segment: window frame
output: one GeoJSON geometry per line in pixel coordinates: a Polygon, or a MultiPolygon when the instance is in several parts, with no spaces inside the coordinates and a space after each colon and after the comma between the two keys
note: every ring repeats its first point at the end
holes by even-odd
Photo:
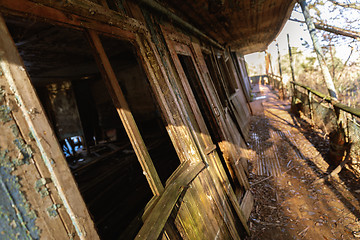
{"type": "MultiPolygon", "coordinates": [[[[127,110],[127,105],[112,69],[109,65],[108,60],[99,38],[98,34],[101,34],[130,42],[135,48],[155,96],[167,125],[167,131],[181,162],[178,167],[169,178],[166,185],[176,181],[181,171],[189,165],[190,157],[193,153],[194,146],[190,146],[191,140],[181,144],[179,134],[186,133],[171,126],[175,122],[166,99],[175,99],[175,95],[160,63],[158,55],[152,43],[151,38],[144,25],[127,17],[119,18],[118,13],[111,13],[117,21],[115,25],[109,25],[100,21],[91,15],[88,10],[92,7],[97,13],[99,19],[107,18],[107,11],[105,14],[103,7],[88,2],[89,7],[75,6],[71,14],[63,5],[46,6],[24,0],[19,0],[22,2],[16,4],[10,0],[5,3],[6,10],[0,10],[0,26],[7,28],[2,16],[6,14],[28,18],[26,14],[31,14],[32,20],[46,21],[52,24],[86,32],[89,40],[94,46],[96,57],[100,65],[106,65],[107,69],[103,70],[111,87],[116,89],[114,101],[116,101],[127,110]],[[162,90],[165,86],[168,90],[166,97],[162,90]],[[31,12],[35,8],[40,11],[31,12]],[[83,9],[87,9],[84,14],[83,9]],[[63,11],[67,12],[66,16],[63,11]]],[[[49,123],[26,71],[18,71],[22,78],[6,77],[12,81],[12,86],[22,104],[21,110],[27,120],[47,168],[51,174],[51,178],[59,191],[60,197],[71,219],[71,223],[75,228],[80,239],[86,239],[90,237],[98,239],[94,224],[70,171],[65,158],[56,138],[53,129],[49,123]],[[39,112],[34,119],[28,109],[38,109],[39,112]],[[56,158],[56,167],[53,163],[56,158]]],[[[130,111],[122,120],[133,145],[140,146],[137,154],[144,171],[154,195],[146,207],[144,216],[149,217],[149,213],[164,191],[164,187],[158,179],[157,173],[149,156],[140,134],[130,111]]],[[[9,62],[13,60],[18,63],[20,69],[26,69],[9,32],[6,33],[6,43],[12,45],[10,49],[11,53],[4,56],[9,62]]],[[[194,171],[194,177],[206,166],[201,162],[194,171]]],[[[181,116],[181,109],[176,109],[181,116]]]]}

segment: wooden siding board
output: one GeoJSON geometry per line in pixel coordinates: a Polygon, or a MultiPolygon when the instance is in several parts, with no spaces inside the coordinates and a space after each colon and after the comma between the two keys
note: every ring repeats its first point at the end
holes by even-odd
{"type": "MultiPolygon", "coordinates": [[[[183,155],[182,159],[191,158],[195,161],[199,160],[199,156],[194,157],[194,154],[189,153],[183,154],[181,149],[192,150],[191,145],[195,145],[189,132],[188,126],[192,131],[195,128],[187,121],[188,116],[186,113],[186,109],[181,101],[181,97],[175,96],[175,95],[172,89],[177,84],[170,83],[168,79],[163,77],[168,74],[164,73],[170,70],[164,68],[161,64],[158,67],[156,63],[146,60],[142,63],[148,67],[146,69],[150,68],[153,70],[147,70],[147,74],[151,76],[151,86],[161,93],[159,98],[159,94],[156,94],[157,98],[161,99],[161,103],[164,107],[168,121],[174,125],[167,127],[169,133],[172,137],[173,141],[179,146],[180,150],[176,150],[183,155]],[[178,136],[185,136],[188,138],[186,143],[179,143],[180,137],[178,136]],[[157,85],[152,81],[160,77],[161,84],[157,85]],[[170,98],[170,104],[166,103],[170,98]],[[159,71],[161,72],[154,73],[155,71],[159,71]]],[[[112,34],[124,37],[136,41],[142,50],[140,54],[143,59],[149,58],[148,54],[152,54],[154,47],[151,41],[147,40],[150,44],[150,49],[142,43],[144,39],[139,40],[139,36],[130,32],[124,31],[116,26],[121,26],[117,22],[115,27],[108,26],[104,24],[97,22],[96,18],[92,18],[94,22],[92,23],[87,23],[83,24],[82,19],[77,22],[72,22],[62,16],[57,19],[56,20],[57,14],[56,17],[52,16],[48,16],[48,18],[61,23],[61,24],[65,23],[75,27],[81,28],[84,27],[89,28],[112,35],[112,34]]],[[[192,199],[191,201],[196,202],[198,195],[206,200],[206,195],[200,195],[206,193],[208,190],[198,182],[202,179],[197,179],[194,184],[194,190],[191,190],[189,195],[192,199]],[[195,189],[201,189],[199,193],[195,192],[195,189]]],[[[217,218],[219,213],[214,210],[213,206],[214,203],[208,202],[208,206],[213,209],[212,213],[206,213],[198,220],[204,223],[210,219],[216,219],[217,223],[221,226],[221,222],[217,218]]],[[[202,141],[197,140],[202,143],[204,140],[204,149],[213,143],[205,137],[202,141]]],[[[47,8],[46,6],[40,6],[43,10],[37,13],[39,17],[44,17],[43,15],[47,8]]],[[[216,236],[217,232],[214,228],[207,232],[209,236],[216,236]]],[[[131,27],[130,25],[129,29],[138,29],[140,32],[145,30],[140,26],[131,27]]],[[[210,179],[206,179],[207,184],[206,187],[213,188],[212,184],[210,179]]],[[[24,12],[28,11],[23,7],[17,5],[18,10],[24,12]]],[[[150,60],[157,62],[161,62],[158,55],[155,53],[155,60],[150,60]]],[[[232,192],[232,198],[226,199],[234,205],[234,201],[229,200],[234,198],[234,194],[232,192]]],[[[72,6],[79,1],[69,1],[70,5],[72,6]]],[[[192,204],[197,209],[203,207],[196,204],[192,204]]],[[[225,230],[221,232],[224,236],[227,234],[225,230]]],[[[57,5],[60,9],[64,10],[63,6],[57,5]]],[[[56,11],[56,9],[52,9],[54,13],[61,13],[56,11]]],[[[100,15],[104,13],[103,10],[99,10],[100,15]]],[[[7,0],[8,7],[12,4],[7,0]]],[[[192,235],[198,237],[200,233],[192,235]]],[[[189,214],[189,205],[186,210],[189,214]]],[[[75,19],[80,17],[73,15],[75,19]]],[[[213,226],[216,226],[215,222],[212,222],[213,226]]],[[[234,231],[231,232],[234,239],[234,231]]],[[[226,208],[230,208],[229,203],[226,208]]],[[[101,18],[104,22],[105,17],[101,18]]],[[[148,39],[150,37],[145,34],[148,39]]],[[[170,180],[168,184],[172,184],[170,180]]],[[[194,221],[193,216],[191,221],[194,221]]],[[[85,14],[84,12],[79,15],[85,14]]]]}
{"type": "MultiPolygon", "coordinates": [[[[167,29],[163,27],[162,29],[166,42],[169,47],[172,58],[176,62],[175,65],[176,67],[183,79],[186,79],[186,77],[182,70],[182,68],[180,65],[176,52],[175,48],[172,46],[176,44],[171,39],[167,38],[168,34],[168,33],[167,29]]],[[[245,232],[249,233],[249,230],[247,226],[246,220],[245,220],[237,202],[235,195],[233,191],[228,189],[229,199],[227,200],[231,206],[236,203],[236,206],[233,206],[236,212],[237,216],[244,225],[245,232]]],[[[199,120],[203,123],[201,133],[207,133],[205,134],[201,134],[201,137],[197,139],[200,140],[200,146],[205,150],[207,145],[212,145],[206,126],[202,119],[201,115],[198,110],[198,115],[197,120],[199,120]],[[201,143],[203,140],[205,142],[201,143]]],[[[186,81],[182,81],[182,83],[186,85],[183,87],[188,89],[187,92],[188,96],[193,96],[190,90],[190,86],[187,86],[186,81]]],[[[248,187],[248,183],[246,178],[242,177],[243,184],[248,187]]],[[[187,51],[187,55],[192,55],[192,50],[191,52],[190,47],[187,51]]],[[[193,102],[193,107],[196,111],[197,105],[195,101],[193,101],[193,102]]],[[[173,39],[182,39],[184,38],[178,37],[173,37],[173,39]]],[[[246,177],[245,172],[241,175],[246,177]]],[[[171,35],[176,35],[173,31],[171,35]]],[[[180,49],[182,50],[186,49],[184,47],[180,49]]],[[[240,170],[238,169],[239,172],[241,169],[240,167],[240,170]]],[[[228,187],[226,188],[230,188],[232,187],[228,187]]],[[[183,41],[180,42],[184,42],[184,39],[183,41]]]]}
{"type": "Polygon", "coordinates": [[[241,131],[245,139],[243,140],[248,141],[249,125],[251,114],[246,99],[242,91],[241,90],[237,90],[231,97],[230,95],[230,100],[232,104],[237,122],[239,125],[241,129],[241,131]]]}
{"type": "Polygon", "coordinates": [[[218,219],[218,223],[222,236],[220,239],[231,239],[229,238],[238,239],[239,236],[234,225],[234,219],[232,213],[230,213],[231,209],[227,204],[227,199],[226,201],[227,196],[222,186],[218,180],[218,176],[216,175],[214,167],[209,166],[209,171],[205,173],[203,178],[200,178],[201,183],[202,183],[209,198],[214,202],[212,207],[217,209],[212,210],[217,214],[216,218],[218,219]]]}
{"type": "Polygon", "coordinates": [[[245,194],[243,199],[242,200],[240,207],[240,208],[243,212],[246,219],[249,219],[254,203],[254,198],[251,192],[248,189],[245,194]]]}
{"type": "Polygon", "coordinates": [[[81,5],[72,4],[71,7],[66,7],[63,2],[57,2],[57,4],[49,4],[50,2],[46,0],[47,5],[44,4],[26,0],[19,0],[15,1],[9,0],[1,0],[1,7],[0,11],[7,14],[19,15],[23,17],[30,16],[35,19],[44,19],[55,24],[81,29],[86,28],[96,30],[96,31],[108,34],[121,36],[126,39],[134,39],[135,37],[134,31],[142,32],[146,32],[145,28],[137,22],[131,21],[127,21],[127,18],[120,14],[108,14],[110,11],[104,11],[104,8],[99,5],[88,2],[89,6],[83,4],[81,5]],[[95,12],[98,14],[91,14],[95,12]]]}
{"type": "Polygon", "coordinates": [[[2,52],[2,58],[1,67],[9,85],[16,97],[19,105],[19,110],[23,115],[28,125],[32,135],[35,139],[43,160],[49,171],[52,179],[57,189],[63,205],[70,217],[72,222],[76,229],[77,233],[81,239],[99,239],[94,226],[86,207],[78,190],[56,138],[54,133],[50,126],[40,103],[36,95],[35,91],[25,70],[22,60],[18,53],[14,43],[6,27],[4,19],[0,15],[0,34],[2,37],[0,43],[0,48],[2,52]]]}
{"type": "Polygon", "coordinates": [[[159,237],[162,230],[178,200],[180,196],[183,192],[199,173],[205,168],[204,164],[200,162],[189,167],[185,170],[166,188],[164,192],[160,197],[157,203],[149,217],[145,221],[143,226],[137,235],[136,239],[156,239],[159,237]]]}
{"type": "MultiPolygon", "coordinates": [[[[50,217],[46,209],[57,203],[61,203],[61,201],[53,201],[57,191],[51,192],[54,188],[45,180],[49,175],[44,175],[39,168],[39,164],[41,160],[36,144],[28,136],[29,131],[21,113],[17,109],[14,96],[7,83],[3,74],[0,78],[0,86],[5,98],[1,100],[3,106],[10,106],[9,116],[11,116],[9,120],[5,122],[1,119],[0,130],[0,152],[1,158],[0,168],[1,174],[0,178],[1,186],[0,196],[1,202],[1,231],[5,231],[0,235],[5,239],[15,239],[15,234],[23,232],[20,229],[24,227],[29,230],[32,237],[35,238],[34,232],[39,232],[39,236],[49,239],[55,239],[56,236],[67,238],[70,233],[62,221],[61,216],[50,217]],[[16,141],[24,141],[24,147],[30,147],[32,151],[31,157],[25,160],[19,149],[15,144],[16,141]],[[5,209],[18,209],[18,213],[22,217],[17,217],[11,214],[11,212],[5,209]],[[24,212],[22,208],[27,205],[27,212],[24,212]],[[35,220],[35,225],[31,226],[32,220],[35,220]],[[39,187],[35,190],[37,181],[39,187]],[[6,204],[11,203],[15,204],[14,206],[6,204]],[[8,191],[10,195],[4,194],[8,191]],[[13,224],[9,223],[13,220],[13,224]],[[16,163],[13,162],[17,159],[16,163]]],[[[24,237],[21,233],[18,237],[24,237]]]]}
{"type": "MultiPolygon", "coordinates": [[[[76,230],[69,216],[66,211],[66,209],[61,207],[57,210],[61,223],[57,222],[55,218],[48,219],[49,215],[44,213],[46,213],[46,206],[50,207],[51,205],[63,202],[57,192],[56,186],[54,184],[51,180],[51,176],[40,154],[40,150],[37,146],[35,141],[29,133],[31,132],[29,128],[25,119],[20,111],[14,111],[12,115],[17,124],[22,135],[25,141],[30,144],[35,154],[33,156],[34,162],[33,162],[35,169],[31,169],[31,164],[25,168],[29,168],[28,169],[18,173],[22,178],[27,179],[28,184],[36,182],[28,179],[27,174],[31,175],[31,179],[36,178],[37,182],[40,178],[45,179],[46,183],[42,189],[44,190],[46,186],[49,195],[44,197],[38,198],[42,195],[39,193],[36,199],[36,206],[34,203],[34,209],[37,209],[40,219],[44,219],[48,226],[50,234],[49,240],[56,236],[62,237],[60,225],[64,224],[67,231],[67,237],[71,236],[75,239],[79,239],[79,237],[76,233],[76,230]],[[39,213],[43,212],[43,215],[39,213]]],[[[30,195],[33,194],[34,184],[31,184],[27,190],[30,191],[26,194],[30,195]]],[[[40,235],[47,239],[45,231],[40,235]]],[[[5,133],[4,136],[8,136],[5,133]]],[[[47,194],[45,191],[45,195],[47,194]]]]}

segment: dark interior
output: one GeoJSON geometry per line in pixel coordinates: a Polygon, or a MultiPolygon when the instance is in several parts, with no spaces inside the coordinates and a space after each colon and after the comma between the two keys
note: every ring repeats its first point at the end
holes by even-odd
{"type": "MultiPolygon", "coordinates": [[[[10,32],[18,49],[31,80],[51,124],[81,193],[98,230],[101,239],[133,239],[142,225],[141,216],[146,205],[153,195],[111,98],[93,56],[92,50],[83,32],[35,21],[8,17],[6,21],[10,32]]],[[[100,37],[126,99],[155,166],[164,185],[167,179],[180,163],[178,157],[167,133],[164,123],[145,74],[139,64],[133,47],[129,42],[104,37],[100,37]]]]}
{"type": "Polygon", "coordinates": [[[219,127],[216,120],[214,115],[211,109],[211,107],[197,73],[193,61],[190,56],[180,55],[179,53],[178,57],[193,93],[207,127],[211,138],[216,147],[219,157],[222,163],[229,180],[234,190],[235,189],[239,189],[239,183],[234,181],[230,174],[229,169],[226,165],[225,159],[223,157],[218,143],[222,141],[219,131],[219,127]]]}

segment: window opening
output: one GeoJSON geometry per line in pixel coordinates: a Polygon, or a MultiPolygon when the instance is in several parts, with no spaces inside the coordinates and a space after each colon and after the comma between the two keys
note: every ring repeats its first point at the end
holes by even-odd
{"type": "Polygon", "coordinates": [[[194,96],[209,132],[210,136],[212,140],[215,144],[221,161],[226,173],[229,180],[233,188],[235,189],[235,183],[232,178],[228,168],[226,166],[225,160],[222,155],[219,147],[218,143],[222,141],[219,131],[219,128],[217,123],[215,117],[212,112],[209,101],[207,99],[206,94],[204,90],[198,75],[196,71],[195,66],[190,56],[182,55],[178,54],[179,60],[187,78],[194,96]]]}
{"type": "MultiPolygon", "coordinates": [[[[142,225],[141,217],[145,207],[153,195],[115,108],[95,62],[89,45],[82,32],[40,22],[36,22],[8,16],[6,20],[10,32],[21,56],[32,83],[44,108],[68,163],[70,169],[93,219],[101,239],[130,239],[134,237],[142,225]]],[[[117,41],[116,47],[112,45],[114,52],[123,54],[117,67],[123,69],[123,73],[136,63],[132,45],[123,41],[117,41]]],[[[138,109],[146,108],[146,103],[139,103],[138,109]]],[[[153,109],[147,113],[154,115],[159,114],[153,109]]],[[[133,95],[133,89],[128,89],[128,94],[133,95]]]]}
{"type": "Polygon", "coordinates": [[[162,183],[165,186],[167,180],[180,164],[179,158],[168,134],[166,130],[165,121],[162,117],[161,111],[159,107],[146,75],[138,61],[134,51],[126,53],[114,50],[119,44],[120,40],[103,36],[100,37],[105,50],[122,90],[145,144],[155,167],[162,183]],[[126,61],[126,65],[122,64],[126,61]]]}
{"type": "Polygon", "coordinates": [[[217,58],[220,70],[224,79],[226,86],[227,90],[228,88],[229,95],[231,95],[235,93],[236,92],[235,89],[234,84],[236,84],[232,81],[234,81],[230,75],[230,73],[227,64],[222,56],[217,56],[217,58]]]}
{"type": "Polygon", "coordinates": [[[203,54],[205,62],[210,74],[210,77],[215,87],[215,88],[220,100],[223,107],[226,107],[226,95],[225,90],[221,82],[220,76],[217,74],[216,67],[209,54],[203,54]]]}

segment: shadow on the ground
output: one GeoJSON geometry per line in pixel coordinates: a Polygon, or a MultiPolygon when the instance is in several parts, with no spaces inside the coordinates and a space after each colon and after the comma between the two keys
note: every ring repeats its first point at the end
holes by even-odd
{"type": "MultiPolygon", "coordinates": [[[[276,180],[270,177],[262,176],[251,174],[250,179],[255,198],[255,209],[251,216],[251,222],[254,235],[248,239],[275,239],[279,240],[288,239],[298,239],[302,238],[298,227],[294,229],[290,219],[278,200],[276,180]],[[277,221],[276,218],[282,218],[283,221],[277,221]]],[[[289,105],[285,105],[275,99],[267,98],[271,105],[269,109],[273,109],[283,111],[290,115],[290,119],[281,114],[277,115],[265,109],[267,117],[263,116],[252,116],[251,131],[256,138],[252,140],[251,144],[253,149],[259,157],[268,149],[275,144],[271,138],[271,132],[281,133],[284,129],[279,129],[276,123],[287,125],[297,129],[314,147],[318,153],[326,161],[330,163],[328,158],[329,146],[329,141],[327,136],[323,133],[314,129],[308,121],[299,117],[294,116],[290,111],[289,105]],[[258,147],[255,147],[256,143],[258,147]]],[[[307,174],[301,166],[298,170],[291,167],[287,173],[290,177],[297,178],[302,178],[302,174],[307,175],[307,183],[310,189],[312,183],[318,178],[324,177],[327,173],[318,167],[313,160],[319,155],[306,157],[303,151],[307,151],[305,147],[304,149],[295,141],[296,136],[292,136],[289,131],[289,134],[278,134],[283,142],[287,143],[277,147],[286,155],[295,153],[299,158],[303,159],[302,164],[308,166],[307,170],[315,174],[307,174]]],[[[339,182],[331,180],[325,183],[343,205],[347,209],[357,218],[360,219],[360,211],[353,203],[359,202],[359,194],[351,190],[359,190],[359,182],[355,175],[347,169],[343,169],[339,176],[343,183],[345,189],[350,189],[349,194],[352,194],[354,198],[348,198],[344,195],[343,188],[339,188],[339,182]]],[[[287,190],[291,191],[291,187],[284,186],[287,190]]]]}
{"type": "MultiPolygon", "coordinates": [[[[329,152],[330,150],[328,137],[321,132],[315,130],[313,126],[307,121],[303,119],[292,114],[290,109],[287,110],[292,119],[292,123],[281,117],[274,114],[269,111],[266,111],[272,116],[282,122],[298,129],[305,137],[316,149],[322,156],[325,161],[331,166],[331,161],[329,158],[329,152]]],[[[302,153],[301,149],[294,145],[290,139],[285,135],[281,135],[284,141],[288,142],[292,149],[296,152],[305,160],[307,164],[314,172],[320,179],[333,170],[335,166],[330,167],[326,172],[322,171],[310,158],[305,157],[302,153]]],[[[345,168],[343,168],[339,175],[340,178],[348,189],[356,190],[359,186],[359,182],[356,176],[352,172],[345,168]]],[[[331,181],[326,181],[326,185],[336,194],[341,202],[358,218],[360,218],[360,211],[344,196],[337,189],[335,184],[331,181]]],[[[350,191],[354,198],[360,203],[358,194],[350,191]]],[[[272,125],[268,126],[275,131],[282,131],[272,125]]],[[[264,121],[268,121],[266,117],[264,117],[264,121]]]]}

